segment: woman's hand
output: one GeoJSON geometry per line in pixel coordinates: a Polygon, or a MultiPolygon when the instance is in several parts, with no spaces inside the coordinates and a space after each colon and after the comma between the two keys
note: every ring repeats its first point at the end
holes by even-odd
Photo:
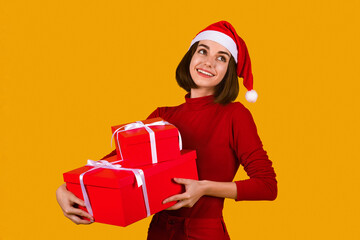
{"type": "Polygon", "coordinates": [[[175,195],[168,198],[163,201],[163,204],[173,201],[178,201],[176,204],[165,210],[174,210],[178,209],[182,207],[190,207],[194,206],[197,201],[204,195],[223,198],[228,198],[237,199],[237,187],[235,182],[220,182],[204,180],[199,181],[190,179],[174,178],[174,182],[185,185],[185,193],[175,195]]]}
{"type": "Polygon", "coordinates": [[[178,201],[176,204],[166,209],[167,210],[176,210],[183,207],[190,207],[194,206],[197,201],[205,194],[205,185],[203,181],[193,180],[191,179],[175,178],[173,179],[176,183],[185,185],[185,191],[184,193],[175,195],[168,198],[163,201],[163,204],[173,201],[178,201]]]}
{"type": "Polygon", "coordinates": [[[92,216],[88,213],[79,208],[74,207],[78,205],[85,207],[84,201],[78,198],[72,193],[66,189],[66,185],[64,184],[57,189],[56,194],[57,200],[65,216],[75,223],[78,224],[89,224],[93,222],[94,220],[92,216]],[[84,217],[89,219],[92,221],[85,220],[80,217],[84,217]]]}

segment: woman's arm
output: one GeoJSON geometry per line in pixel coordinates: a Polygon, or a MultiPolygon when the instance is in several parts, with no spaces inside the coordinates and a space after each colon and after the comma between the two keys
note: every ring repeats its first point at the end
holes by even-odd
{"type": "Polygon", "coordinates": [[[84,201],[78,198],[72,193],[66,189],[66,184],[63,184],[57,189],[56,194],[57,200],[59,204],[62,209],[64,215],[72,221],[77,224],[89,224],[93,222],[94,220],[92,216],[88,213],[79,208],[75,206],[78,205],[85,207],[84,201]],[[90,221],[82,219],[82,217],[84,217],[90,219],[90,221]]]}
{"type": "MultiPolygon", "coordinates": [[[[64,182],[56,191],[56,194],[57,200],[62,210],[64,215],[72,221],[77,224],[89,224],[93,222],[94,220],[92,216],[90,214],[83,210],[77,207],[76,205],[81,205],[79,206],[85,207],[85,205],[84,201],[78,198],[71,192],[67,190],[66,185],[64,182]],[[90,221],[82,219],[84,217],[90,219],[90,221]]],[[[110,157],[116,155],[116,150],[114,150],[102,158],[103,159],[109,158],[110,157]]]]}
{"type": "Polygon", "coordinates": [[[277,184],[276,175],[272,163],[263,147],[262,143],[258,134],[256,126],[250,111],[238,103],[238,106],[233,113],[232,118],[232,123],[230,145],[233,149],[240,163],[249,177],[249,179],[240,180],[235,182],[237,186],[237,201],[246,200],[274,200],[277,196],[277,184]]]}
{"type": "Polygon", "coordinates": [[[257,133],[257,129],[250,112],[240,104],[232,116],[232,127],[230,130],[231,139],[230,144],[236,154],[239,161],[249,177],[248,179],[232,182],[220,182],[201,180],[199,181],[186,179],[174,180],[180,184],[184,184],[186,191],[182,194],[174,195],[163,202],[180,201],[168,209],[173,210],[183,207],[192,207],[198,201],[200,197],[205,195],[209,196],[234,199],[238,201],[243,200],[274,200],[277,196],[277,185],[276,176],[272,164],[262,146],[261,141],[257,133]]]}
{"type": "Polygon", "coordinates": [[[175,204],[166,210],[175,210],[184,207],[191,207],[204,195],[223,198],[228,198],[237,199],[237,185],[233,182],[220,182],[204,180],[199,180],[201,181],[196,180],[179,178],[174,178],[174,182],[185,185],[185,193],[175,195],[168,198],[163,201],[163,204],[173,201],[179,201],[175,204]]]}

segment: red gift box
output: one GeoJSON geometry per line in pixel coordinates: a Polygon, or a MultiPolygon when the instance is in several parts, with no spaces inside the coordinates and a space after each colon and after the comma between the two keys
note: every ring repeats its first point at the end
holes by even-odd
{"type": "Polygon", "coordinates": [[[178,130],[175,126],[164,121],[160,118],[154,118],[133,123],[114,126],[111,128],[114,136],[118,159],[123,159],[122,165],[124,166],[133,167],[146,165],[166,161],[172,159],[178,158],[180,155],[181,138],[178,130]],[[154,134],[153,143],[151,143],[151,130],[154,134]],[[155,125],[151,126],[151,124],[159,123],[159,121],[163,121],[160,124],[164,125],[155,125]],[[144,123],[146,125],[150,124],[150,126],[144,127],[144,123]],[[130,130],[126,130],[126,128],[130,128],[130,130]],[[167,125],[163,124],[167,123],[167,125]]]}
{"type": "MultiPolygon", "coordinates": [[[[83,180],[91,205],[95,222],[121,226],[125,226],[147,217],[147,212],[144,199],[143,188],[138,186],[134,173],[130,171],[119,170],[98,168],[83,175],[83,180]]],[[[198,179],[196,164],[196,152],[192,150],[182,150],[180,157],[172,161],[168,161],[161,163],[144,166],[140,168],[144,173],[148,199],[150,215],[165,209],[175,204],[174,201],[166,204],[162,204],[163,200],[173,195],[184,192],[184,186],[173,182],[173,177],[193,179],[198,179]]],[[[79,198],[84,199],[80,185],[79,176],[93,167],[85,166],[63,174],[64,179],[68,190],[72,192],[79,198]]],[[[107,159],[110,162],[116,161],[116,155],[107,159]]]]}

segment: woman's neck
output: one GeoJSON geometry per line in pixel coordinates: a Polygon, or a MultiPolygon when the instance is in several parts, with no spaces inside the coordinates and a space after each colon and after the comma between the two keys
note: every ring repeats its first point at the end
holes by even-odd
{"type": "Polygon", "coordinates": [[[207,96],[212,95],[214,94],[214,90],[212,89],[208,89],[202,88],[194,89],[192,88],[190,92],[190,98],[194,98],[203,97],[207,96]]]}

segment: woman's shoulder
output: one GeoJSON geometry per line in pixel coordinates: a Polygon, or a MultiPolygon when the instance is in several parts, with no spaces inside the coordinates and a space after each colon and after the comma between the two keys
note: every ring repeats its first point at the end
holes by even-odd
{"type": "Polygon", "coordinates": [[[224,106],[226,109],[228,111],[232,113],[232,115],[241,115],[245,114],[246,115],[251,114],[250,112],[242,103],[238,102],[232,102],[224,106]]]}
{"type": "Polygon", "coordinates": [[[148,118],[162,117],[166,114],[169,114],[173,113],[183,106],[183,104],[176,106],[166,106],[158,107],[150,114],[148,118]]]}
{"type": "Polygon", "coordinates": [[[245,124],[246,123],[250,123],[255,122],[251,113],[242,103],[238,102],[233,102],[223,106],[226,108],[225,112],[229,119],[232,124],[237,124],[240,122],[245,124]]]}

